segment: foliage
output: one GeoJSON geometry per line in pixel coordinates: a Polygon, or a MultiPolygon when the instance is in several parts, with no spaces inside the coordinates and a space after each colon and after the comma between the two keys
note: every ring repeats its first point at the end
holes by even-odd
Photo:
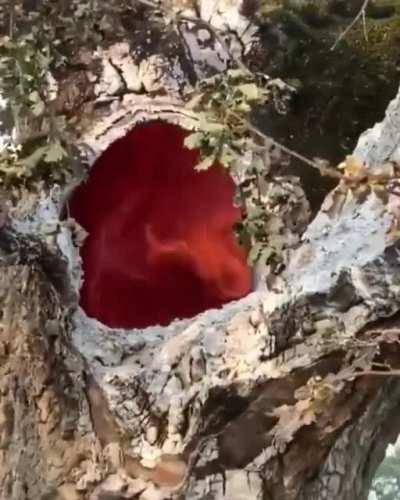
{"type": "Polygon", "coordinates": [[[195,112],[198,119],[198,128],[185,139],[185,146],[191,149],[197,147],[200,151],[200,160],[196,168],[201,171],[216,163],[228,168],[239,186],[241,197],[240,201],[245,213],[243,222],[238,229],[243,241],[247,242],[250,249],[249,260],[251,264],[262,258],[265,262],[276,253],[276,249],[272,248],[265,232],[265,225],[270,215],[267,205],[262,198],[261,179],[268,175],[268,170],[265,165],[265,157],[266,149],[265,140],[250,123],[250,115],[254,107],[262,105],[268,102],[272,103],[279,112],[284,113],[289,88],[280,79],[272,80],[261,74],[255,74],[239,69],[234,69],[201,82],[188,100],[187,107],[195,112]]]}
{"type": "Polygon", "coordinates": [[[50,179],[55,182],[63,182],[67,166],[68,154],[59,141],[55,141],[42,143],[42,145],[32,148],[28,148],[20,146],[7,145],[0,153],[0,185],[7,187],[11,185],[26,184],[35,179],[50,179]]]}
{"type": "MultiPolygon", "coordinates": [[[[206,169],[216,162],[232,169],[237,167],[243,153],[249,146],[256,147],[253,135],[249,128],[249,116],[253,106],[265,104],[268,100],[273,100],[278,90],[279,80],[271,82],[265,75],[248,73],[238,68],[237,70],[228,70],[226,74],[215,76],[200,83],[187,104],[188,108],[196,112],[198,117],[198,129],[187,137],[184,144],[189,148],[199,148],[201,152],[201,160],[197,167],[198,171],[206,169]]],[[[259,163],[257,168],[264,168],[259,163]]]]}
{"type": "Polygon", "coordinates": [[[65,129],[65,120],[61,117],[55,117],[51,103],[52,86],[49,79],[51,62],[54,62],[54,55],[50,43],[46,43],[45,39],[39,39],[38,27],[34,25],[28,34],[20,34],[17,39],[7,36],[0,37],[0,84],[3,93],[7,98],[12,113],[15,130],[13,143],[18,145],[7,144],[0,154],[0,184],[4,185],[25,183],[44,172],[54,180],[61,181],[67,164],[60,161],[69,156],[64,146],[63,134],[65,129]]]}
{"type": "Polygon", "coordinates": [[[15,40],[6,35],[0,39],[0,84],[3,92],[11,102],[16,120],[16,124],[22,126],[22,122],[35,121],[44,117],[46,110],[46,98],[45,91],[47,87],[47,80],[51,58],[49,45],[37,46],[34,31],[15,40]]]}
{"type": "MultiPolygon", "coordinates": [[[[40,1],[28,11],[24,11],[23,3],[18,1],[9,6],[10,19],[14,16],[8,35],[0,38],[0,84],[10,103],[16,129],[15,141],[20,147],[16,148],[9,144],[0,155],[0,184],[6,185],[32,182],[38,178],[61,182],[68,174],[71,156],[68,123],[65,116],[57,115],[52,101],[57,90],[49,75],[69,63],[78,45],[84,45],[91,49],[98,45],[101,30],[116,32],[118,23],[117,14],[132,13],[129,2],[111,2],[111,7],[106,9],[97,1],[84,2],[75,0],[67,4],[57,0],[53,2],[40,1]]],[[[245,210],[245,217],[239,231],[251,250],[249,256],[251,263],[261,259],[265,262],[280,258],[282,238],[271,238],[271,231],[276,215],[265,201],[272,193],[265,194],[273,179],[265,161],[268,154],[265,138],[251,124],[250,117],[253,109],[271,102],[279,113],[284,114],[288,89],[279,79],[270,79],[263,74],[252,73],[244,68],[232,70],[202,82],[191,95],[187,106],[197,112],[199,128],[187,138],[186,145],[191,148],[200,148],[201,159],[197,167],[201,171],[217,161],[230,169],[240,189],[240,200],[245,210]]],[[[275,9],[281,1],[262,2],[275,9]]],[[[2,18],[0,6],[0,26],[2,18]]]]}
{"type": "Polygon", "coordinates": [[[139,8],[138,3],[127,0],[109,0],[106,5],[99,0],[72,0],[68,2],[61,0],[27,2],[23,0],[0,1],[0,82],[1,96],[6,97],[14,127],[12,140],[2,152],[0,159],[0,183],[4,185],[28,183],[32,185],[44,175],[49,181],[67,179],[71,162],[65,161],[61,163],[52,161],[52,157],[74,158],[73,147],[72,120],[61,114],[57,105],[57,82],[62,75],[71,73],[71,69],[80,65],[79,55],[83,46],[89,52],[94,52],[103,40],[105,32],[112,33],[116,40],[127,36],[126,24],[134,21],[139,8]],[[40,139],[36,144],[41,150],[32,160],[31,142],[40,139]],[[30,143],[28,148],[15,148],[12,144],[24,145],[30,143]]]}
{"type": "Polygon", "coordinates": [[[12,141],[2,151],[0,157],[0,183],[4,185],[16,185],[30,183],[43,178],[52,181],[61,182],[69,177],[71,163],[75,160],[73,151],[69,125],[66,117],[56,111],[57,82],[50,76],[61,70],[72,61],[77,48],[84,44],[89,48],[95,48],[100,39],[100,35],[94,26],[106,27],[111,22],[112,16],[106,13],[102,5],[96,0],[63,2],[63,0],[30,2],[15,0],[0,6],[0,86],[2,95],[6,98],[12,117],[14,128],[12,141]]]}

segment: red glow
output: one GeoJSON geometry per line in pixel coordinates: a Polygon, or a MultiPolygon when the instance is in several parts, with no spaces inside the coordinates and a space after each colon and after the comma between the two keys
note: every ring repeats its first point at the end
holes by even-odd
{"type": "Polygon", "coordinates": [[[176,318],[190,317],[209,308],[218,307],[231,300],[239,298],[250,292],[251,274],[243,251],[238,245],[232,227],[240,218],[240,210],[233,206],[234,183],[221,166],[214,166],[204,172],[198,173],[193,168],[198,158],[198,152],[184,148],[183,141],[188,132],[174,125],[158,121],[138,125],[123,138],[112,144],[93,166],[89,179],[76,190],[69,205],[71,214],[89,233],[81,252],[85,277],[81,293],[81,305],[87,314],[112,327],[144,327],[157,324],[167,324],[176,318]]]}

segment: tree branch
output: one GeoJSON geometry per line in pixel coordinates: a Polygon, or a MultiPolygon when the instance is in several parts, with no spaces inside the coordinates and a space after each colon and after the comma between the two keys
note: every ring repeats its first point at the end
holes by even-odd
{"type": "Polygon", "coordinates": [[[348,33],[354,26],[358,21],[361,17],[363,19],[364,25],[364,32],[366,37],[365,20],[365,11],[368,5],[369,1],[370,0],[364,0],[363,4],[361,8],[355,17],[352,21],[340,35],[332,46],[330,50],[332,51],[335,50],[339,43],[345,38],[348,33]]]}
{"type": "Polygon", "coordinates": [[[257,135],[265,141],[269,141],[270,142],[284,152],[306,164],[319,171],[321,175],[329,176],[338,180],[343,178],[343,175],[335,169],[330,167],[320,165],[306,157],[282,144],[264,133],[252,124],[247,120],[245,120],[235,113],[230,112],[235,118],[240,120],[244,123],[248,130],[257,135]]]}

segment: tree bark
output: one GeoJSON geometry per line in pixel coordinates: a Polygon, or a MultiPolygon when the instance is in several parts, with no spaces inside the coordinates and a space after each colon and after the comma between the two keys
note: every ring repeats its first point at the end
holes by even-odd
{"type": "MultiPolygon", "coordinates": [[[[166,327],[151,327],[144,330],[113,330],[86,316],[78,305],[80,262],[74,241],[77,229],[60,215],[71,189],[81,180],[79,167],[70,186],[53,185],[40,191],[21,190],[0,227],[0,381],[0,498],[6,500],[206,499],[255,500],[365,499],[376,467],[382,458],[387,444],[399,433],[400,384],[398,379],[399,357],[400,266],[398,233],[399,205],[396,175],[388,180],[383,173],[392,168],[396,174],[400,153],[400,93],[392,102],[383,121],[361,137],[354,154],[367,166],[365,184],[343,180],[330,194],[293,249],[288,249],[286,268],[267,288],[260,283],[248,297],[188,320],[177,321],[166,327]],[[378,172],[374,184],[368,176],[378,172]]],[[[72,65],[68,74],[57,76],[56,112],[69,114],[77,119],[75,145],[89,163],[139,121],[160,118],[193,127],[197,117],[185,108],[179,95],[190,81],[226,68],[230,57],[239,57],[237,39],[247,48],[257,35],[233,2],[226,12],[229,55],[205,24],[186,23],[177,59],[158,45],[139,57],[120,37],[97,48],[96,54],[84,48],[78,53],[79,67],[72,65]],[[211,38],[204,48],[204,29],[211,38]],[[92,113],[89,125],[82,110],[92,113]]],[[[295,199],[303,226],[309,215],[299,187],[295,199]]],[[[279,211],[292,223],[299,215],[285,204],[279,211]]],[[[206,23],[222,30],[220,13],[206,23]]],[[[207,13],[209,1],[199,3],[207,13]]]]}

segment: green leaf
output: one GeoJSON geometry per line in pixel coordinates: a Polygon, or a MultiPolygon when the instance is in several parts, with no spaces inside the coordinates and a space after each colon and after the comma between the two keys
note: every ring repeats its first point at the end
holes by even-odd
{"type": "Polygon", "coordinates": [[[192,149],[199,148],[201,145],[204,134],[200,132],[196,132],[191,134],[184,139],[184,146],[189,149],[192,149]]]}
{"type": "Polygon", "coordinates": [[[270,257],[276,253],[274,249],[270,247],[264,246],[259,257],[262,261],[262,262],[266,263],[270,257]]]}
{"type": "Polygon", "coordinates": [[[55,142],[47,147],[47,151],[45,155],[44,160],[48,163],[56,163],[60,161],[65,157],[67,156],[67,152],[65,150],[61,145],[59,142],[55,142]]]}
{"type": "Polygon", "coordinates": [[[253,220],[257,219],[261,219],[265,214],[265,212],[263,208],[261,207],[252,205],[247,208],[247,218],[253,220]]]}
{"type": "Polygon", "coordinates": [[[268,260],[275,252],[271,247],[267,246],[267,243],[263,242],[256,242],[252,247],[250,251],[248,256],[248,260],[249,264],[253,264],[260,260],[265,264],[268,260]]]}
{"type": "Polygon", "coordinates": [[[9,36],[3,36],[1,37],[0,38],[0,47],[3,47],[10,48],[11,43],[10,43],[11,41],[9,36]]]}
{"type": "Polygon", "coordinates": [[[200,123],[199,122],[200,129],[204,131],[205,132],[211,132],[211,133],[224,131],[225,126],[219,123],[213,122],[212,123],[205,113],[199,113],[200,123]]]}
{"type": "Polygon", "coordinates": [[[248,255],[248,263],[250,264],[254,264],[259,258],[262,250],[263,244],[259,242],[256,242],[252,247],[248,255]]]}
{"type": "Polygon", "coordinates": [[[208,169],[214,162],[214,158],[211,156],[206,156],[201,162],[195,166],[195,170],[199,171],[203,171],[208,169]]]}
{"type": "Polygon", "coordinates": [[[243,84],[238,86],[237,88],[243,95],[246,99],[250,101],[259,99],[260,95],[259,89],[258,88],[256,84],[252,83],[247,83],[249,84],[243,84]]]}
{"type": "Polygon", "coordinates": [[[45,105],[43,101],[42,100],[39,100],[32,106],[31,107],[32,112],[36,117],[40,116],[44,113],[45,109],[45,105]]]}
{"type": "Polygon", "coordinates": [[[238,111],[245,113],[246,113],[250,112],[251,108],[250,107],[245,101],[242,101],[236,106],[238,111]]]}
{"type": "Polygon", "coordinates": [[[29,100],[34,103],[35,103],[40,100],[41,100],[38,91],[34,90],[28,96],[29,100]]]}
{"type": "Polygon", "coordinates": [[[251,167],[255,171],[259,173],[261,173],[265,172],[266,168],[264,162],[259,156],[255,156],[253,159],[251,167]]]}
{"type": "Polygon", "coordinates": [[[232,149],[226,146],[224,146],[221,153],[219,157],[219,162],[224,166],[230,166],[233,160],[236,159],[236,155],[232,150],[232,149]]]}
{"type": "Polygon", "coordinates": [[[203,124],[202,130],[206,132],[214,133],[218,132],[218,133],[223,131],[225,127],[222,124],[214,122],[207,121],[207,122],[203,124]]]}

